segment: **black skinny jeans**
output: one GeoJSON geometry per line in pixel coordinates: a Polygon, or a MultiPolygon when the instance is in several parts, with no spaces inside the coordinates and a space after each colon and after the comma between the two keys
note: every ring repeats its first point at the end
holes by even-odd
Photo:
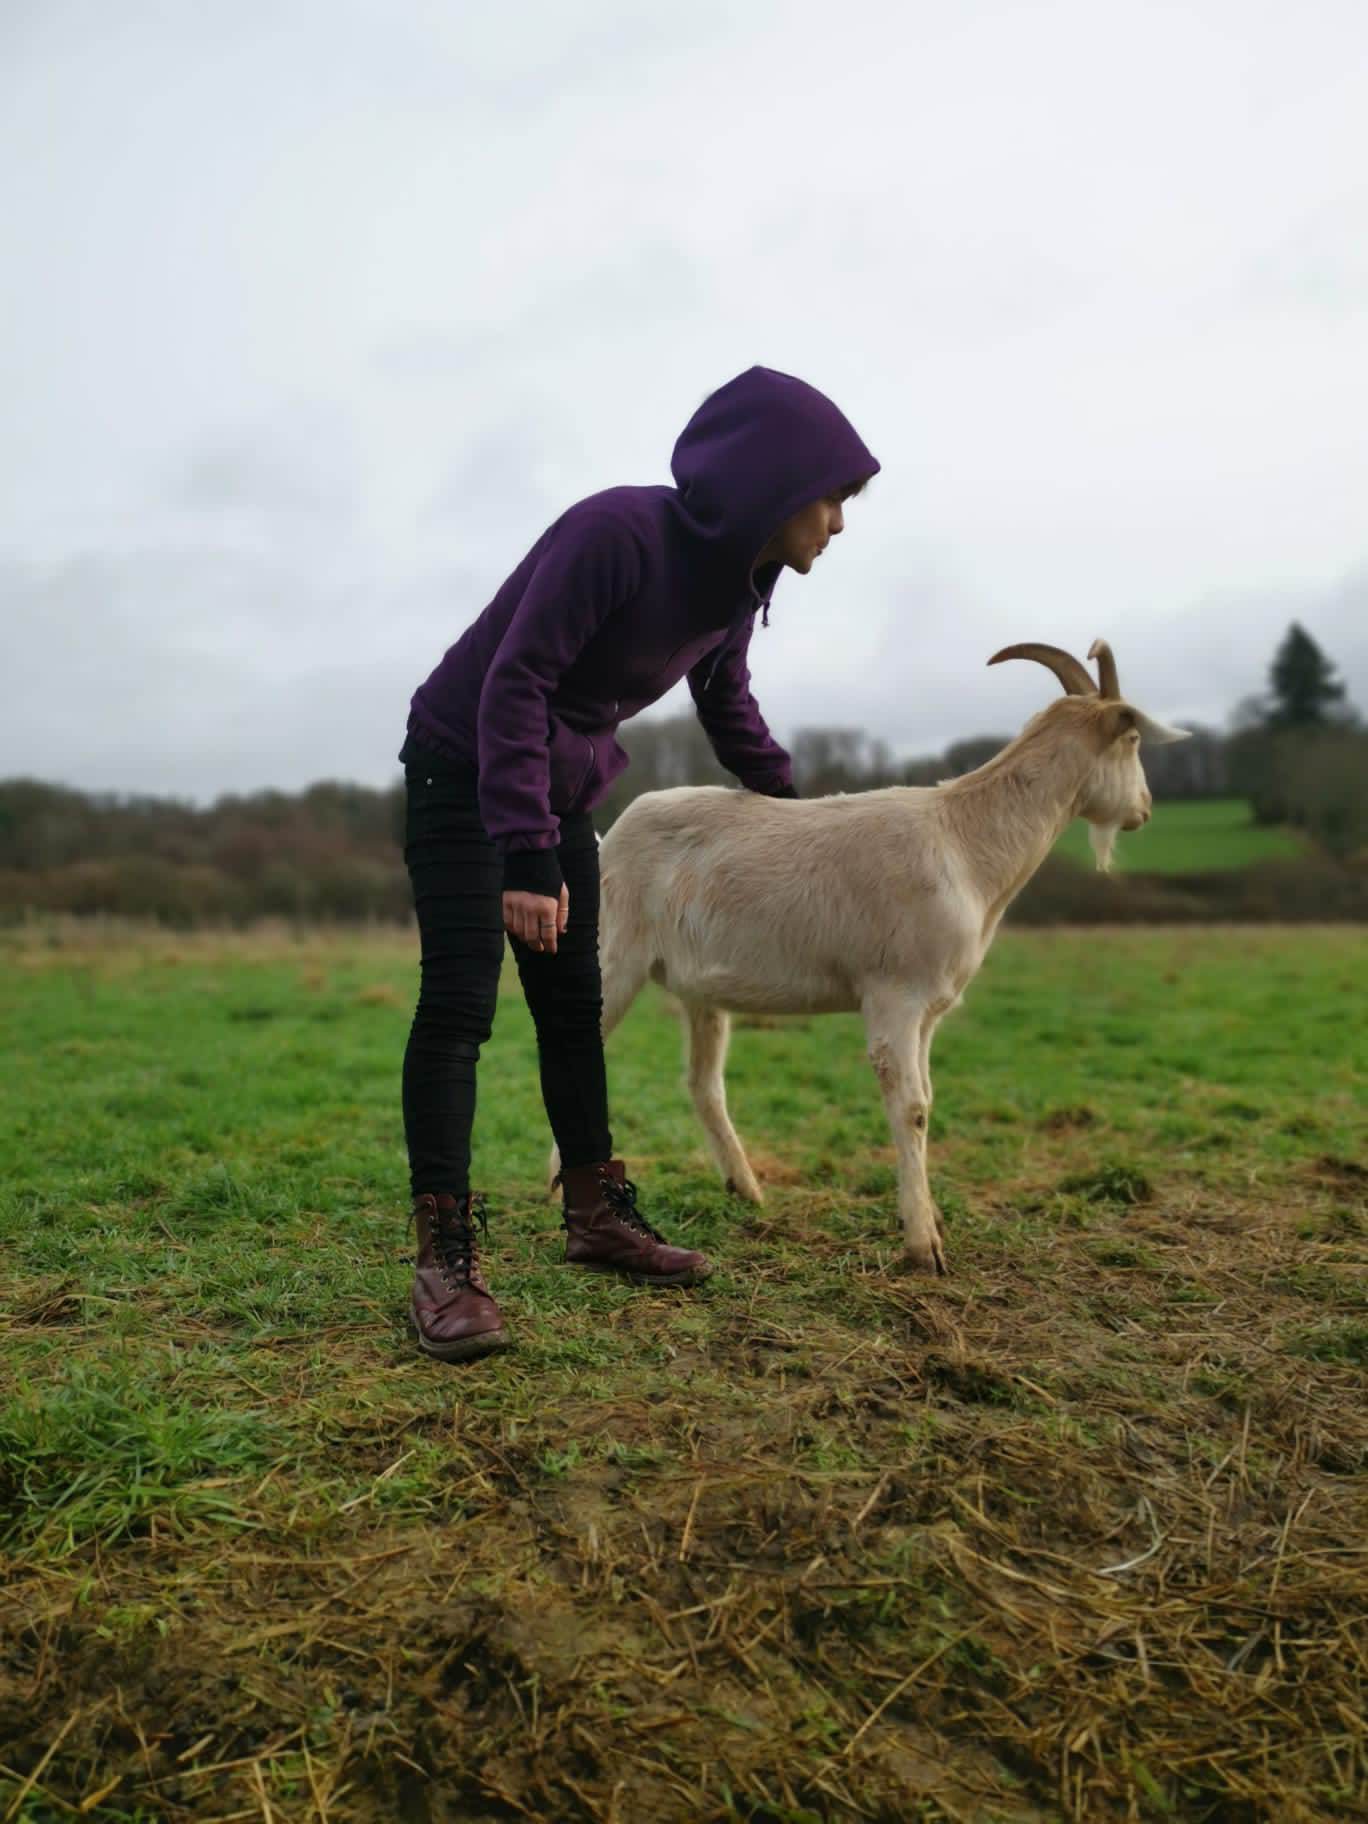
{"type": "MultiPolygon", "coordinates": [[[[403,751],[407,791],[405,850],[421,938],[421,989],[403,1063],[403,1107],[412,1192],[463,1195],[469,1188],[472,1128],[476,1103],[476,1063],[492,1028],[504,945],[502,860],[480,822],[475,770],[424,749],[410,738],[403,751]]],[[[555,954],[539,953],[510,937],[524,994],[536,1027],[543,1101],[565,1166],[595,1163],[612,1157],[601,1030],[602,989],[598,954],[599,874],[597,844],[589,815],[563,816],[557,854],[569,894],[569,923],[555,954]]]]}

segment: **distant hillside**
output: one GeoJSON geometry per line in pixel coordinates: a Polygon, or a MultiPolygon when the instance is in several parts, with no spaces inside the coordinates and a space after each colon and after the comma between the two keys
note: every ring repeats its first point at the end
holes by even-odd
{"type": "MultiPolygon", "coordinates": [[[[402,858],[403,792],[324,782],[299,793],[268,792],[222,799],[205,809],[164,798],[92,795],[32,780],[0,781],[0,920],[14,922],[39,913],[148,919],[179,927],[241,925],[272,917],[298,923],[406,922],[411,916],[411,893],[402,858]]],[[[1368,919],[1368,871],[1354,848],[1334,859],[1303,833],[1276,823],[1255,824],[1241,797],[1167,799],[1153,773],[1157,804],[1152,824],[1117,843],[1115,873],[1096,873],[1083,826],[1075,824],[1009,915],[1020,924],[1368,919]]],[[[633,764],[595,817],[601,831],[641,791],[708,779],[723,780],[695,718],[688,716],[631,728],[633,764]]],[[[803,796],[916,779],[916,772],[852,731],[809,730],[793,742],[796,774],[803,796]]],[[[986,738],[961,744],[924,768],[934,779],[976,765],[1000,743],[986,738]]]]}

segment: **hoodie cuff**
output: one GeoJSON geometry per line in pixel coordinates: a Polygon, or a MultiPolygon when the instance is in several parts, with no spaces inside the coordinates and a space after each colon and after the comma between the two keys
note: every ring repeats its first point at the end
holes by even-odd
{"type": "Polygon", "coordinates": [[[766,794],[774,798],[797,799],[799,795],[795,787],[791,783],[779,787],[766,794]]]}
{"type": "Polygon", "coordinates": [[[554,848],[517,850],[504,856],[504,891],[521,891],[556,899],[560,893],[564,878],[554,848]]]}

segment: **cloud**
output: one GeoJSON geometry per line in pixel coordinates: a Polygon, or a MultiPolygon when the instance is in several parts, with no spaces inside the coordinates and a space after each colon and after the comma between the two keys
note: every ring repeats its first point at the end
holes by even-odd
{"type": "Polygon", "coordinates": [[[561,508],[540,478],[546,457],[546,442],[536,436],[534,428],[523,423],[477,430],[461,445],[437,491],[421,512],[424,526],[468,527],[484,543],[525,530],[535,518],[550,521],[561,508]]]}
{"type": "Polygon", "coordinates": [[[396,590],[340,571],[325,582],[269,559],[225,548],[193,547],[171,552],[91,553],[58,565],[0,564],[0,593],[12,658],[6,674],[6,713],[0,731],[0,776],[37,775],[93,790],[163,792],[204,801],[223,791],[299,786],[326,776],[383,784],[395,775],[411,693],[488,592],[488,578],[456,567],[435,570],[396,590]]]}
{"type": "Polygon", "coordinates": [[[0,66],[0,201],[17,251],[0,340],[0,768],[200,795],[333,773],[387,779],[408,694],[556,513],[598,487],[666,481],[673,438],[704,392],[757,359],[805,375],[839,399],[885,467],[814,576],[785,579],[755,651],[756,690],[775,727],[857,722],[911,753],[1025,720],[1049,682],[984,660],[1008,639],[1112,640],[1128,684],[1153,714],[1215,721],[1262,680],[1287,620],[1303,619],[1368,708],[1368,561],[1363,171],[1368,160],[1366,29],[1358,0],[1324,0],[1312,33],[1292,10],[1215,0],[1189,8],[875,1],[845,21],[814,0],[648,9],[625,0],[473,10],[426,0],[387,10],[363,0],[103,10],[54,2],[5,8],[0,66]]]}
{"type": "Polygon", "coordinates": [[[360,493],[361,477],[348,423],[340,412],[305,406],[278,415],[274,422],[215,428],[202,436],[190,453],[172,498],[195,513],[245,513],[347,522],[354,514],[360,493]]]}

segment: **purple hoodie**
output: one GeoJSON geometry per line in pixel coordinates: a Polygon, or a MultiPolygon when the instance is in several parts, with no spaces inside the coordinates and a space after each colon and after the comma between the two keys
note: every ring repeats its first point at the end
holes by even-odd
{"type": "Polygon", "coordinates": [[[711,394],[683,429],[670,464],[677,486],[612,487],[575,504],[549,527],[412,698],[409,728],[417,743],[477,767],[481,821],[505,857],[505,885],[555,895],[560,887],[557,814],[593,809],[629,761],[615,734],[618,725],[661,697],[686,673],[700,720],[721,763],[750,789],[771,795],[791,789],[791,761],[769,732],[749,687],[747,656],[756,611],[766,611],[781,565],[756,566],[757,555],[785,520],[814,499],[874,475],[880,467],[836,405],[801,379],[755,366],[711,394]]]}

